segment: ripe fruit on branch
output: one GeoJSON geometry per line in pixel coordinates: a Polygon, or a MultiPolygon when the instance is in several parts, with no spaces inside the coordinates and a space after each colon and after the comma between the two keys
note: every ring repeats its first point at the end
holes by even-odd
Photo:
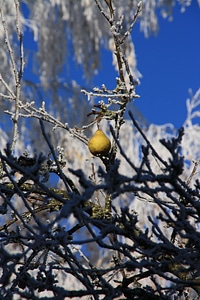
{"type": "Polygon", "coordinates": [[[108,137],[104,134],[102,130],[98,129],[89,141],[88,143],[88,147],[91,153],[96,156],[107,156],[109,152],[111,147],[111,143],[108,137]]]}

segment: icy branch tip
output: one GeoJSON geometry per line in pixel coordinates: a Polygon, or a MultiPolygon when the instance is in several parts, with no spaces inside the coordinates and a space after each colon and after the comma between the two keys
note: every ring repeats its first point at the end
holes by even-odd
{"type": "Polygon", "coordinates": [[[143,0],[139,1],[138,6],[140,12],[142,9],[142,1],[143,0]]]}

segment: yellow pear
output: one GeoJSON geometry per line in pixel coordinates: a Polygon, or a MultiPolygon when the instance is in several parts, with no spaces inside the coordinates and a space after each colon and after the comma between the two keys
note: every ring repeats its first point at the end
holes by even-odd
{"type": "Polygon", "coordinates": [[[107,156],[109,152],[111,147],[111,143],[108,137],[104,134],[102,130],[98,129],[89,141],[88,143],[88,147],[91,153],[96,156],[107,156]]]}

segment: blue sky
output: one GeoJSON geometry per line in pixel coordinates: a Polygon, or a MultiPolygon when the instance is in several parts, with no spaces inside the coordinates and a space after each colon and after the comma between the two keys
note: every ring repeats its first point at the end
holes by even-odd
{"type": "MultiPolygon", "coordinates": [[[[179,128],[183,123],[186,117],[186,100],[189,96],[188,91],[190,87],[194,93],[200,86],[200,9],[196,0],[193,0],[191,6],[187,8],[184,13],[180,13],[181,7],[176,4],[173,14],[173,21],[171,22],[161,17],[159,19],[159,31],[157,36],[153,35],[146,39],[140,31],[138,24],[133,30],[135,47],[139,71],[142,73],[141,84],[137,88],[137,92],[142,98],[136,99],[135,104],[140,110],[144,116],[149,122],[157,124],[173,123],[176,128],[179,128]]],[[[100,85],[102,79],[105,82],[115,74],[111,65],[109,69],[111,55],[103,51],[102,57],[103,59],[102,68],[95,80],[95,83],[100,85]]]]}
{"type": "Polygon", "coordinates": [[[150,122],[161,124],[169,122],[173,123],[176,127],[180,127],[184,122],[186,115],[186,106],[185,102],[188,97],[188,88],[192,88],[194,93],[200,86],[200,9],[197,4],[197,0],[193,0],[191,6],[186,9],[185,13],[180,13],[180,6],[176,5],[173,21],[169,22],[160,18],[160,29],[157,37],[152,37],[145,39],[142,35],[138,35],[135,44],[138,62],[138,67],[142,74],[141,85],[138,89],[141,99],[137,101],[136,105],[150,122]]]}

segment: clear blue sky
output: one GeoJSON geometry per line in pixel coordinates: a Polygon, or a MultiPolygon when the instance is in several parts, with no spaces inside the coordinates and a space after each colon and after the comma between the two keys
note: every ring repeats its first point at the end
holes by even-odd
{"type": "Polygon", "coordinates": [[[138,35],[135,42],[139,69],[143,75],[141,82],[141,86],[137,89],[142,98],[136,104],[144,114],[148,121],[160,124],[171,122],[178,128],[182,125],[186,116],[186,98],[188,98],[188,88],[192,88],[194,93],[200,86],[200,11],[196,0],[193,0],[191,6],[186,9],[185,13],[180,13],[180,6],[176,5],[172,23],[162,19],[160,21],[160,30],[157,37],[151,37],[145,40],[142,35],[138,35]]]}
{"type": "MultiPolygon", "coordinates": [[[[156,124],[173,123],[176,128],[180,127],[183,123],[186,117],[186,100],[189,95],[187,90],[191,87],[194,93],[200,86],[200,9],[196,0],[193,0],[191,6],[187,8],[185,12],[181,14],[179,5],[175,5],[172,22],[159,17],[159,31],[157,36],[150,36],[147,40],[139,30],[139,26],[136,26],[133,31],[136,54],[137,54],[138,68],[142,74],[141,83],[137,88],[137,92],[142,98],[135,100],[135,104],[140,110],[148,121],[156,124]]],[[[103,60],[102,69],[94,82],[100,84],[102,80],[109,80],[114,73],[111,66],[109,70],[110,58],[110,54],[103,53],[103,60]]]]}

